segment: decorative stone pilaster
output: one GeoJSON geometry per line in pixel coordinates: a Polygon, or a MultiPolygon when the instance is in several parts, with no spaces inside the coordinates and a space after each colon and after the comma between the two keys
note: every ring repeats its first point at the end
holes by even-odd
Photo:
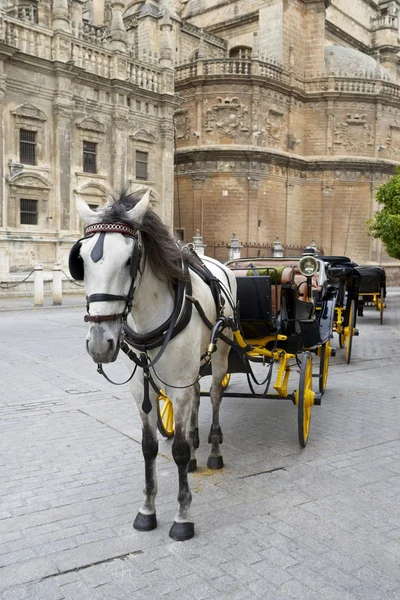
{"type": "Polygon", "coordinates": [[[119,106],[115,110],[113,116],[111,129],[112,133],[111,140],[111,146],[112,166],[111,170],[112,186],[116,189],[120,188],[124,183],[126,179],[127,169],[127,133],[129,125],[129,109],[119,106]]]}
{"type": "Polygon", "coordinates": [[[332,237],[333,231],[333,203],[334,191],[335,189],[333,184],[329,182],[323,182],[322,187],[322,205],[323,225],[321,228],[321,245],[327,255],[331,255],[333,251],[333,241],[332,237]]]}
{"type": "Polygon", "coordinates": [[[70,28],[69,9],[68,0],[53,0],[53,30],[56,32],[70,32],[70,28]]]}
{"type": "Polygon", "coordinates": [[[174,186],[174,171],[170,167],[174,162],[174,139],[173,108],[169,106],[166,112],[167,115],[164,119],[161,125],[161,132],[162,154],[161,162],[162,166],[162,175],[160,179],[160,184],[163,196],[162,211],[161,217],[166,224],[171,228],[173,227],[173,208],[174,186]]]}
{"type": "Polygon", "coordinates": [[[53,160],[55,177],[54,194],[56,222],[56,228],[63,230],[75,230],[75,215],[71,220],[71,195],[72,191],[71,180],[71,166],[72,162],[71,158],[72,138],[72,118],[73,104],[70,80],[61,77],[58,82],[58,91],[55,97],[53,106],[54,126],[54,136],[55,134],[54,147],[55,150],[53,160]]]}
{"type": "MultiPolygon", "coordinates": [[[[0,146],[0,192],[1,190],[0,199],[0,228],[5,227],[6,223],[6,198],[5,189],[4,166],[4,158],[3,151],[4,146],[3,142],[0,146]]],[[[0,139],[4,141],[4,100],[6,89],[6,77],[3,71],[3,62],[0,62],[0,139]]]]}
{"type": "Polygon", "coordinates": [[[112,21],[110,30],[111,36],[111,50],[127,53],[126,31],[123,20],[122,16],[122,12],[124,8],[124,4],[123,0],[112,0],[111,4],[112,16],[112,21]]]}

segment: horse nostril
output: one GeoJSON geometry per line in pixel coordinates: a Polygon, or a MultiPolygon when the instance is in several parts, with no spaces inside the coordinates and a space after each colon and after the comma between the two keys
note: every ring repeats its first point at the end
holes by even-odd
{"type": "Polygon", "coordinates": [[[113,351],[114,347],[114,341],[112,339],[108,339],[107,341],[109,346],[110,351],[113,351]]]}

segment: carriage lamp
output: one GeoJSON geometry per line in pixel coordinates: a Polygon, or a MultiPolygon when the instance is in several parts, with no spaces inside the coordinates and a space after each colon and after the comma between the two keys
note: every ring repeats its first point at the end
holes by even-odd
{"type": "Polygon", "coordinates": [[[311,298],[312,290],[312,276],[317,273],[318,269],[318,262],[314,256],[310,255],[305,255],[300,259],[299,264],[299,269],[302,275],[307,276],[307,292],[308,298],[311,298]]]}
{"type": "Polygon", "coordinates": [[[307,277],[312,277],[318,270],[318,261],[314,257],[310,255],[306,255],[301,258],[299,262],[299,269],[301,274],[307,277]]]}

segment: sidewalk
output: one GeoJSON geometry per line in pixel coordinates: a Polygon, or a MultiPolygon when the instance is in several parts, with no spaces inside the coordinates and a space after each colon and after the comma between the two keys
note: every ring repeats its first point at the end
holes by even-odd
{"type": "Polygon", "coordinates": [[[85,295],[83,291],[81,294],[64,294],[61,305],[54,306],[51,295],[44,297],[44,307],[34,307],[34,300],[33,296],[25,297],[20,297],[0,298],[0,312],[7,311],[34,310],[40,310],[52,308],[61,308],[65,307],[69,308],[85,306],[85,295]]]}

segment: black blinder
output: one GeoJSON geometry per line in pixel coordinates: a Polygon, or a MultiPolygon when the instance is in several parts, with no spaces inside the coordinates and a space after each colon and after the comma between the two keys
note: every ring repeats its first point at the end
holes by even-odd
{"type": "Polygon", "coordinates": [[[83,281],[84,279],[84,265],[83,260],[80,255],[81,244],[78,240],[72,247],[69,254],[69,270],[71,275],[74,280],[83,281]]]}
{"type": "Polygon", "coordinates": [[[130,274],[132,279],[134,280],[136,276],[139,265],[140,259],[140,251],[139,246],[137,241],[134,237],[133,239],[133,243],[132,254],[130,264],[130,274]]]}

